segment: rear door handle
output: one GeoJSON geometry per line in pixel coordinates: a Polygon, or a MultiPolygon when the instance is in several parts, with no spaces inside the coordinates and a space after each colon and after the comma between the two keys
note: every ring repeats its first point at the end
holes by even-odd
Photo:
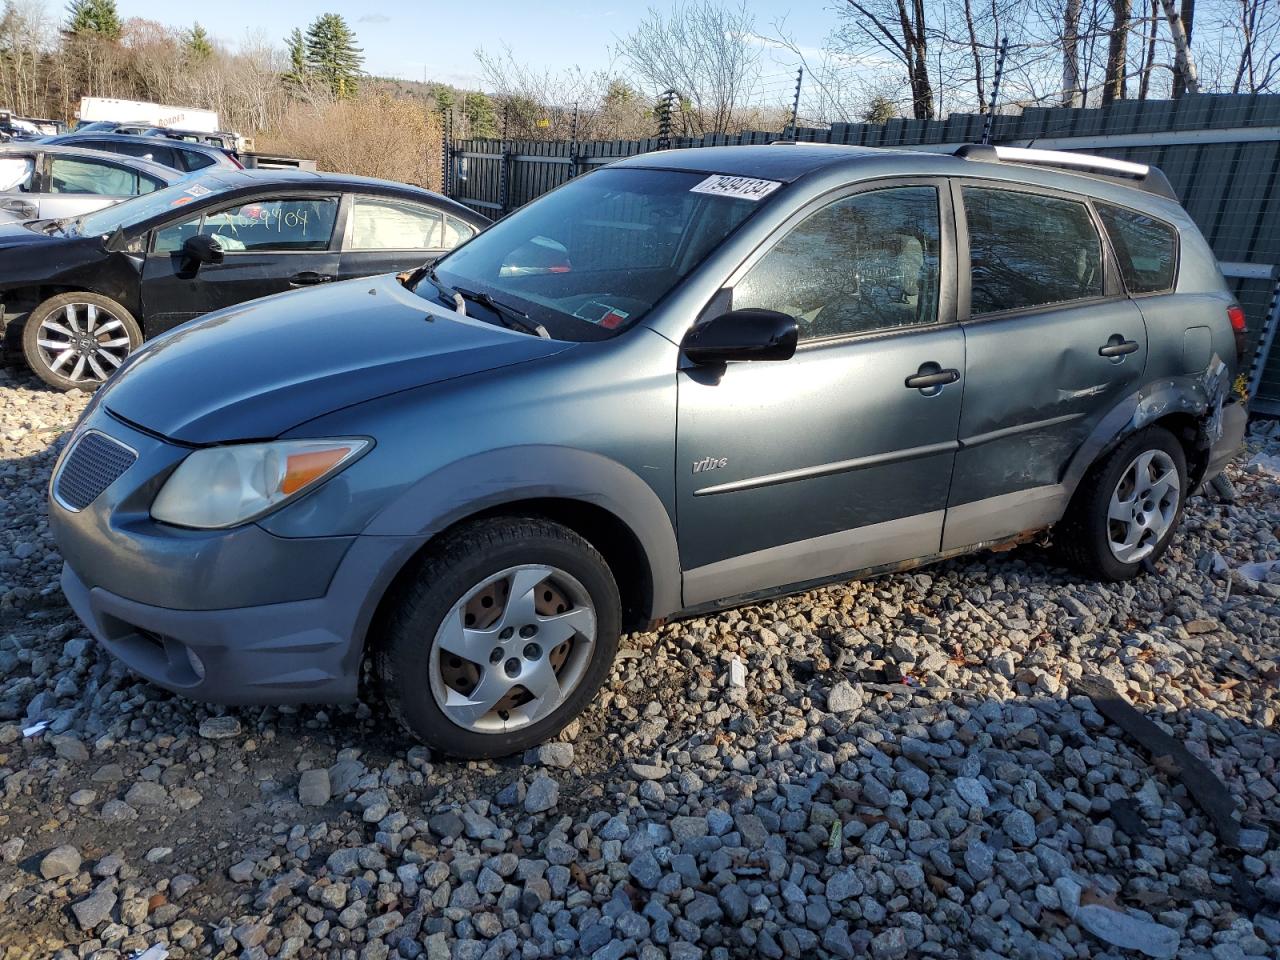
{"type": "Polygon", "coordinates": [[[1107,358],[1119,358],[1137,351],[1140,345],[1137,341],[1125,339],[1121,334],[1113,334],[1105,345],[1098,349],[1099,356],[1107,358]]]}
{"type": "Polygon", "coordinates": [[[932,362],[922,364],[916,374],[907,378],[904,383],[907,388],[936,393],[944,386],[958,381],[960,377],[959,370],[952,368],[942,368],[939,364],[932,362]]]}
{"type": "Polygon", "coordinates": [[[318,273],[313,271],[306,271],[296,274],[290,278],[289,283],[294,286],[313,285],[332,281],[335,278],[331,275],[318,273]]]}

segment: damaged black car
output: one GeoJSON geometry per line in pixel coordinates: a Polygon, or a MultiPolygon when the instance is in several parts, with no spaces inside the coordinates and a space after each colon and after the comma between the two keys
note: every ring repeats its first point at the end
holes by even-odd
{"type": "Polygon", "coordinates": [[[329,282],[413,268],[467,241],[489,223],[483,216],[426,189],[381,180],[301,171],[242,171],[218,170],[83,216],[0,224],[0,324],[7,355],[21,354],[40,379],[59,389],[94,390],[144,341],[203,314],[260,297],[329,282]]]}

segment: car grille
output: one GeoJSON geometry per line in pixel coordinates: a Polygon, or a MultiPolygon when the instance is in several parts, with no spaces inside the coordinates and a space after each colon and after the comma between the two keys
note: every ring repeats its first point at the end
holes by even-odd
{"type": "Polygon", "coordinates": [[[124,473],[136,461],[136,453],[122,444],[96,431],[89,431],[77,439],[65,460],[55,481],[55,495],[63,505],[73,510],[80,510],[92,503],[107,487],[124,473]]]}

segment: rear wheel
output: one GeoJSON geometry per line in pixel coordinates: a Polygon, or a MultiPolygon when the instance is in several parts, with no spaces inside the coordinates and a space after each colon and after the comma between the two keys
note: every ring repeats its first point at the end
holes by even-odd
{"type": "Polygon", "coordinates": [[[87,292],[58,295],[43,302],[27,316],[23,329],[23,351],[29,366],[45,383],[62,390],[96,390],[142,342],[142,331],[134,317],[122,306],[106,297],[87,292]]]}
{"type": "Polygon", "coordinates": [[[1086,574],[1099,579],[1117,581],[1135,577],[1146,563],[1155,562],[1170,545],[1183,511],[1187,485],[1185,453],[1176,438],[1163,428],[1151,427],[1131,436],[1091,470],[1082,482],[1055,539],[1068,562],[1086,574]]]}
{"type": "Polygon", "coordinates": [[[468,758],[494,757],[520,751],[551,737],[587,706],[605,678],[616,653],[621,617],[617,586],[603,557],[586,541],[564,526],[541,520],[501,518],[471,524],[451,534],[423,560],[398,599],[374,660],[387,702],[408,731],[442,752],[468,758]]]}

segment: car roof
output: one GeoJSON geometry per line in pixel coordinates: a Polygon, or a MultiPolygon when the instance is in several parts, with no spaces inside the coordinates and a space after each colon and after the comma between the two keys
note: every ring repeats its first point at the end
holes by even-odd
{"type": "Polygon", "coordinates": [[[221,184],[221,189],[242,191],[283,186],[299,190],[332,188],[347,192],[359,192],[386,193],[414,199],[427,200],[473,225],[483,226],[490,222],[487,218],[454,200],[424,188],[400,182],[361,176],[296,169],[250,169],[208,168],[195,173],[193,179],[200,181],[214,180],[221,184]]]}
{"type": "Polygon", "coordinates": [[[46,143],[59,143],[74,138],[90,137],[99,140],[155,146],[158,140],[163,141],[165,146],[170,146],[176,149],[185,149],[225,158],[225,151],[210,145],[155,136],[124,134],[94,130],[80,130],[45,138],[46,143]]]}
{"type": "Polygon", "coordinates": [[[170,167],[140,158],[104,151],[64,144],[52,143],[46,140],[17,141],[0,145],[0,155],[18,153],[42,152],[62,156],[109,161],[116,165],[134,169],[171,184],[185,178],[188,174],[170,167]]]}
{"type": "Polygon", "coordinates": [[[895,176],[948,176],[987,179],[1054,188],[1154,210],[1172,218],[1186,214],[1177,201],[1116,180],[1082,171],[1010,161],[993,162],[922,149],[902,149],[814,143],[779,142],[771,144],[743,145],[667,150],[639,155],[610,163],[609,167],[660,169],[767,179],[790,183],[809,178],[842,178],[848,181],[895,176]]]}

